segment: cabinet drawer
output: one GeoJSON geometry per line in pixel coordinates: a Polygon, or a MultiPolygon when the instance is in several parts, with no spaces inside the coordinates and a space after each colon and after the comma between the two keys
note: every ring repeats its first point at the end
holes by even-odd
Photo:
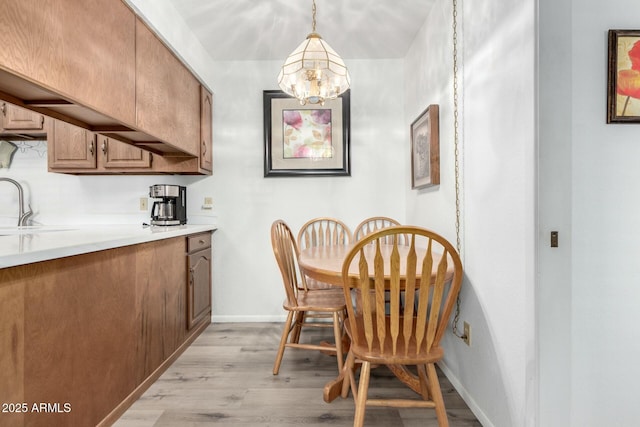
{"type": "Polygon", "coordinates": [[[189,253],[203,249],[211,246],[211,233],[203,233],[190,236],[187,237],[187,250],[189,253]]]}

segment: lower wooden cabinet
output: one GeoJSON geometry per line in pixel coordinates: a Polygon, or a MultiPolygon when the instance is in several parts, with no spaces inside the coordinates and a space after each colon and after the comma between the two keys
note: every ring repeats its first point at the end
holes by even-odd
{"type": "Polygon", "coordinates": [[[187,328],[190,330],[195,326],[206,318],[210,320],[211,310],[211,281],[212,267],[211,233],[208,232],[189,236],[187,244],[189,251],[187,255],[188,263],[187,328]]]}
{"type": "MultiPolygon", "coordinates": [[[[178,237],[9,268],[0,269],[0,403],[27,404],[27,411],[0,412],[0,425],[7,427],[51,425],[62,426],[83,426],[110,425],[151,385],[209,324],[205,294],[211,294],[204,286],[211,283],[203,266],[210,263],[210,255],[200,262],[203,249],[193,251],[195,267],[193,294],[187,282],[189,274],[183,262],[191,237],[178,237]],[[32,404],[50,404],[44,411],[32,411],[32,404]],[[185,317],[195,321],[189,325],[185,324],[185,317]]],[[[210,232],[196,238],[196,242],[208,237],[210,246],[210,232]]]]}

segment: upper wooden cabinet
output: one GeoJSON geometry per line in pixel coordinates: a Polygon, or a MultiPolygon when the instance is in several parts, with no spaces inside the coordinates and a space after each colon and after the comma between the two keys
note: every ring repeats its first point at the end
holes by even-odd
{"type": "Polygon", "coordinates": [[[151,153],[133,146],[108,137],[103,135],[97,135],[99,151],[99,156],[102,160],[98,162],[105,170],[110,170],[124,168],[128,170],[137,168],[144,169],[151,168],[151,153]]]}
{"type": "Polygon", "coordinates": [[[91,169],[95,169],[97,164],[96,141],[96,136],[91,132],[83,128],[60,121],[53,121],[48,132],[48,164],[50,170],[61,169],[80,169],[84,170],[91,169]]]}
{"type": "Polygon", "coordinates": [[[19,133],[43,132],[45,117],[41,114],[25,109],[17,107],[5,102],[0,102],[0,132],[5,133],[21,132],[19,133]]]}
{"type": "Polygon", "coordinates": [[[183,152],[196,156],[200,155],[200,83],[191,73],[139,18],[136,23],[136,125],[142,131],[166,141],[179,142],[179,147],[183,152]]]}
{"type": "Polygon", "coordinates": [[[208,171],[212,171],[213,164],[212,151],[212,119],[213,105],[212,94],[203,86],[201,86],[201,103],[200,112],[201,116],[200,121],[201,140],[200,155],[200,167],[208,171]]]}
{"type": "MultiPolygon", "coordinates": [[[[122,0],[1,0],[0,8],[0,99],[24,108],[156,154],[152,173],[211,174],[211,95],[180,60],[135,14],[122,0]],[[203,89],[208,95],[203,103],[202,93],[203,89]]],[[[135,166],[127,166],[128,172],[135,173],[135,166]]]]}
{"type": "Polygon", "coordinates": [[[18,89],[26,92],[26,96],[39,96],[44,99],[28,99],[43,105],[68,102],[77,103],[125,124],[135,122],[135,14],[120,0],[4,0],[0,4],[0,68],[37,85],[49,93],[30,93],[26,87],[18,89]]]}
{"type": "Polygon", "coordinates": [[[96,134],[80,127],[64,122],[54,120],[47,131],[48,151],[48,159],[49,171],[73,174],[141,173],[147,173],[152,172],[151,153],[100,134],[96,134]]]}

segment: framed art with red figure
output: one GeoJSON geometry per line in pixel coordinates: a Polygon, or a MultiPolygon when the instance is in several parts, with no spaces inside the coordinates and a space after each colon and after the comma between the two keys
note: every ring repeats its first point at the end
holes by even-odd
{"type": "Polygon", "coordinates": [[[640,123],[640,30],[609,30],[608,35],[608,85],[607,108],[607,123],[640,123]]]}

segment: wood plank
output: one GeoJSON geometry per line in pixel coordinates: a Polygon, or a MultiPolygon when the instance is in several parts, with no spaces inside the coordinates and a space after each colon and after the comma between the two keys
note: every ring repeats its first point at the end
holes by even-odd
{"type": "Polygon", "coordinates": [[[22,270],[31,277],[25,277],[25,402],[69,403],[70,412],[61,413],[31,412],[27,418],[27,425],[45,425],[54,422],[59,425],[94,425],[126,396],[135,386],[132,375],[122,375],[133,370],[133,351],[135,347],[134,308],[134,288],[130,276],[134,268],[135,250],[133,246],[94,253],[35,264],[22,270]]]}
{"type": "MultiPolygon", "coordinates": [[[[14,272],[7,271],[4,275],[0,273],[0,350],[0,385],[0,403],[20,403],[25,401],[23,380],[24,374],[24,287],[20,282],[20,277],[14,272]]],[[[24,422],[24,413],[12,411],[8,412],[0,412],[0,425],[9,427],[22,426],[24,422]]]]}
{"type": "MultiPolygon", "coordinates": [[[[327,404],[322,401],[322,389],[326,382],[335,377],[335,358],[315,351],[286,351],[279,375],[274,376],[271,372],[282,328],[282,323],[211,324],[143,396],[115,423],[114,427],[129,427],[150,426],[159,427],[183,425],[200,426],[215,424],[230,426],[276,425],[281,426],[349,426],[353,425],[354,407],[352,397],[327,404]]],[[[367,408],[365,422],[366,426],[438,426],[433,410],[418,408],[367,408]]],[[[468,426],[479,427],[480,424],[447,379],[440,373],[440,381],[451,426],[458,427],[468,426]]],[[[385,368],[372,369],[369,396],[381,399],[406,394],[406,398],[415,398],[415,393],[407,388],[385,368]]],[[[314,342],[332,339],[332,329],[312,329],[302,333],[301,342],[314,342]]]]}

